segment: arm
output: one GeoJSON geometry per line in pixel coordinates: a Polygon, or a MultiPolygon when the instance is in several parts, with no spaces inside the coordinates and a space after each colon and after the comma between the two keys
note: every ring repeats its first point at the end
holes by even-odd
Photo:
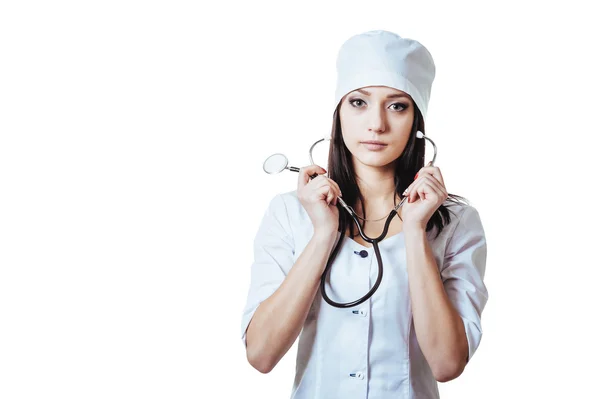
{"type": "Polygon", "coordinates": [[[468,344],[462,319],[453,306],[446,294],[437,264],[426,236],[425,229],[420,226],[404,226],[409,280],[409,286],[415,330],[420,347],[436,379],[441,382],[452,380],[461,374],[466,364],[468,355],[468,344]]]}
{"type": "Polygon", "coordinates": [[[328,258],[335,243],[336,234],[328,232],[316,232],[313,236],[281,284],[271,296],[260,304],[253,317],[247,330],[247,358],[251,365],[262,373],[269,373],[281,359],[293,344],[300,333],[307,315],[320,283],[320,279],[326,265],[328,258]]]}
{"type": "Polygon", "coordinates": [[[448,381],[459,376],[479,345],[482,335],[481,316],[488,299],[488,292],[483,280],[485,275],[487,252],[487,242],[479,214],[475,208],[468,206],[461,214],[445,250],[442,268],[439,273],[429,244],[422,229],[407,227],[407,253],[409,280],[416,334],[424,355],[438,381],[448,381]]]}

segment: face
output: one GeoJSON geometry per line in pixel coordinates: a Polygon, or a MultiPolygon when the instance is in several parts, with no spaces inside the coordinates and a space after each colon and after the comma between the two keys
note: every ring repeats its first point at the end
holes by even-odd
{"type": "Polygon", "coordinates": [[[354,163],[360,163],[367,166],[376,167],[393,166],[393,162],[402,154],[409,138],[414,117],[414,104],[411,97],[403,91],[385,86],[367,86],[349,93],[341,100],[340,115],[341,129],[344,143],[352,154],[354,163]],[[380,141],[385,145],[373,145],[365,143],[365,141],[380,141]]]}

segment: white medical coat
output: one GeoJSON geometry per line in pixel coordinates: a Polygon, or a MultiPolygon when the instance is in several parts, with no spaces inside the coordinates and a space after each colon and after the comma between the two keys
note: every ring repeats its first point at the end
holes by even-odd
{"type": "MultiPolygon", "coordinates": [[[[384,270],[381,285],[370,299],[352,308],[336,308],[326,303],[318,290],[299,337],[295,376],[291,395],[291,399],[439,398],[437,383],[417,341],[412,317],[405,249],[404,234],[401,232],[383,239],[379,244],[384,270]]],[[[479,345],[482,336],[481,315],[488,298],[487,290],[483,281],[487,254],[486,240],[479,214],[473,206],[446,201],[452,220],[434,240],[436,228],[427,233],[446,292],[464,322],[468,343],[470,360],[479,345]]],[[[241,339],[246,347],[246,330],[257,307],[279,287],[313,235],[312,222],[297,197],[296,191],[276,195],[271,201],[263,217],[254,241],[254,261],[250,269],[251,280],[246,304],[242,314],[241,339]]],[[[360,298],[370,290],[377,278],[378,266],[373,247],[364,247],[349,237],[345,237],[325,285],[328,296],[336,302],[349,302],[360,298]],[[366,251],[367,257],[361,256],[361,251],[366,251]]]]}

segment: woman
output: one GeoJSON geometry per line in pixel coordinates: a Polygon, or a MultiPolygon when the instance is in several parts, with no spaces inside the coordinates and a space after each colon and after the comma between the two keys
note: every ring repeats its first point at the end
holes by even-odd
{"type": "Polygon", "coordinates": [[[418,130],[425,132],[425,120],[435,68],[431,54],[418,42],[380,29],[353,36],[342,45],[337,60],[338,80],[328,168],[330,173],[316,164],[301,168],[297,190],[277,195],[272,199],[261,223],[254,243],[255,259],[251,269],[251,284],[242,319],[242,338],[249,362],[260,372],[269,373],[299,337],[296,372],[291,398],[439,398],[437,381],[444,382],[459,376],[481,341],[481,314],[487,301],[487,290],[483,281],[487,250],[485,234],[476,208],[448,196],[440,168],[424,164],[425,140],[415,137],[418,130]],[[323,298],[318,287],[331,255],[332,262],[325,288],[327,295],[336,302],[349,302],[361,297],[370,290],[377,277],[378,266],[373,247],[358,235],[349,214],[336,202],[339,195],[361,216],[363,232],[370,237],[379,237],[390,212],[404,195],[409,197],[391,223],[386,238],[378,244],[385,271],[379,288],[368,300],[350,308],[331,307],[323,298]]]}

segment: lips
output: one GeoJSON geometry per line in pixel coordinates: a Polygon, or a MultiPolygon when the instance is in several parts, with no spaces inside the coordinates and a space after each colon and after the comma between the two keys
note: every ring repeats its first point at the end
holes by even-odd
{"type": "Polygon", "coordinates": [[[370,141],[366,141],[360,142],[364,144],[368,144],[385,145],[383,146],[387,145],[387,144],[380,141],[368,140],[370,141]]]}
{"type": "Polygon", "coordinates": [[[385,149],[387,145],[380,142],[362,142],[362,143],[365,147],[366,148],[371,151],[379,151],[385,149]]]}

